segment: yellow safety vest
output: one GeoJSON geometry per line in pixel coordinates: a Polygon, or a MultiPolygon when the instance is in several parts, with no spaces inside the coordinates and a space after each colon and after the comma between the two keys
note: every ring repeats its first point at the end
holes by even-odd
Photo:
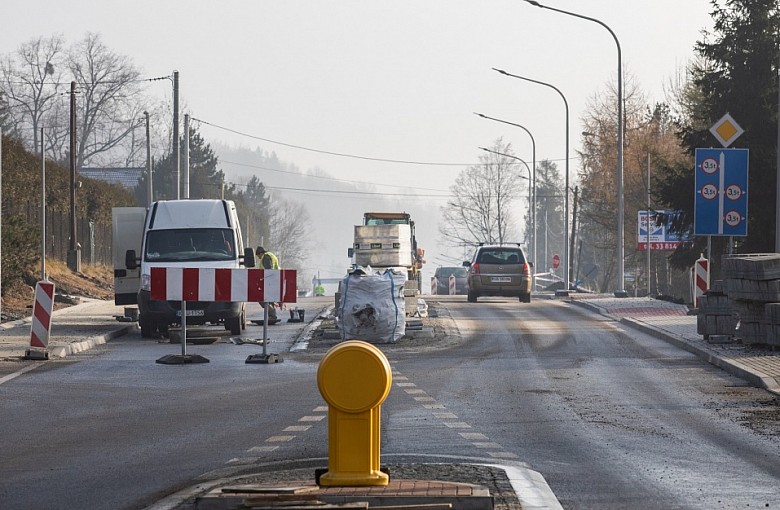
{"type": "Polygon", "coordinates": [[[262,257],[257,260],[257,268],[264,269],[272,269],[276,270],[280,269],[278,259],[273,253],[269,252],[265,252],[262,257]],[[265,266],[269,263],[263,264],[266,259],[270,262],[270,268],[265,266]]]}

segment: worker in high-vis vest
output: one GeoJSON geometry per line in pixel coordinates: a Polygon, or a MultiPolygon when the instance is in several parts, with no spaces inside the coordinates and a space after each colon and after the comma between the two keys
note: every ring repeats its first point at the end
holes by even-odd
{"type": "MultiPolygon", "coordinates": [[[[271,252],[266,251],[262,246],[258,246],[256,249],[257,268],[264,269],[269,269],[276,270],[280,269],[278,258],[271,252]]],[[[268,320],[269,324],[274,324],[280,321],[278,320],[275,303],[269,303],[268,312],[268,320]]],[[[266,308],[266,303],[261,302],[260,305],[264,308],[266,308]]]]}

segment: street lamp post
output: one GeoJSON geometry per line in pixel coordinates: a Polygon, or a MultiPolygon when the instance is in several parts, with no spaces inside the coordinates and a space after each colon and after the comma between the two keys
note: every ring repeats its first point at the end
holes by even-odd
{"type": "Polygon", "coordinates": [[[623,142],[624,130],[623,107],[622,56],[620,43],[614,31],[607,25],[598,19],[541,4],[535,0],[524,0],[534,6],[593,22],[599,24],[607,30],[615,41],[617,48],[618,85],[617,90],[618,99],[617,126],[617,154],[618,164],[617,187],[617,284],[614,296],[626,297],[625,284],[624,251],[624,213],[623,190],[623,142]]]}
{"type": "MultiPolygon", "coordinates": [[[[528,180],[532,183],[533,181],[532,172],[530,168],[526,162],[521,158],[516,156],[503,153],[486,148],[482,147],[477,147],[484,151],[505,157],[517,160],[524,164],[527,170],[529,175],[528,180]]],[[[533,236],[534,242],[533,244],[535,248],[536,242],[535,234],[536,226],[535,220],[534,218],[535,214],[532,214],[531,228],[534,233],[533,236]]],[[[535,203],[529,195],[529,209],[531,213],[533,213],[535,207],[535,203]]],[[[533,263],[536,263],[535,259],[533,263]]]]}
{"type": "Polygon", "coordinates": [[[565,233],[563,271],[564,273],[564,290],[556,292],[556,295],[568,295],[570,278],[569,277],[570,258],[569,249],[569,207],[568,203],[569,187],[569,106],[565,96],[558,88],[551,84],[544,82],[521,76],[512,74],[500,69],[494,68],[492,69],[504,75],[520,79],[545,86],[551,88],[557,92],[563,100],[565,107],[565,176],[564,203],[564,229],[565,233]]]}
{"type": "Polygon", "coordinates": [[[531,211],[531,223],[533,227],[532,238],[532,258],[535,265],[537,262],[537,242],[536,219],[536,211],[537,207],[536,198],[536,147],[535,140],[532,134],[528,129],[521,125],[503,120],[491,117],[475,112],[476,116],[521,128],[528,134],[532,142],[532,173],[531,185],[532,189],[531,194],[531,201],[533,205],[531,211]]]}

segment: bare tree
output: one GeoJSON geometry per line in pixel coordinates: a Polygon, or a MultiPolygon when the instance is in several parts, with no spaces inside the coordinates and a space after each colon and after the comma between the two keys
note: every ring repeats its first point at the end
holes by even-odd
{"type": "Polygon", "coordinates": [[[283,200],[277,197],[272,197],[269,222],[270,230],[270,241],[266,243],[268,248],[278,256],[282,268],[302,268],[306,260],[305,254],[310,247],[306,244],[311,237],[309,226],[311,222],[308,212],[303,204],[283,200]]]}
{"type": "Polygon", "coordinates": [[[105,164],[125,160],[127,153],[138,148],[124,147],[121,156],[112,155],[112,150],[120,146],[141,122],[143,107],[139,102],[139,72],[132,63],[129,57],[117,54],[106,47],[98,34],[88,33],[84,39],[72,47],[69,53],[68,64],[71,73],[77,84],[79,95],[77,99],[77,147],[76,165],[80,168],[87,161],[96,160],[105,164]]]}
{"type": "Polygon", "coordinates": [[[480,164],[469,167],[458,176],[454,185],[450,187],[453,196],[442,209],[443,222],[439,227],[439,231],[449,245],[458,246],[473,244],[477,242],[496,243],[507,242],[514,234],[514,223],[509,213],[512,201],[516,199],[520,190],[521,179],[517,160],[513,159],[511,144],[506,144],[499,138],[493,145],[490,152],[479,156],[480,164]]]}
{"type": "Polygon", "coordinates": [[[63,70],[63,41],[62,36],[56,35],[49,38],[38,37],[23,44],[13,53],[5,57],[0,64],[0,74],[2,74],[2,92],[8,108],[8,120],[11,134],[16,138],[21,140],[34,151],[40,151],[39,134],[41,126],[49,123],[45,118],[56,105],[61,86],[60,82],[63,70]]]}
{"type": "Polygon", "coordinates": [[[99,35],[88,33],[82,40],[66,49],[61,36],[34,39],[20,46],[16,52],[0,60],[0,90],[8,107],[7,123],[13,136],[23,141],[31,151],[39,150],[39,133],[42,126],[46,129],[46,151],[53,159],[64,162],[68,159],[70,128],[69,82],[76,81],[77,129],[77,166],[81,167],[88,163],[103,165],[122,164],[129,160],[142,159],[138,154],[144,146],[143,136],[133,136],[134,129],[142,127],[145,98],[140,94],[139,73],[129,58],[113,52],[103,44],[99,35]]]}

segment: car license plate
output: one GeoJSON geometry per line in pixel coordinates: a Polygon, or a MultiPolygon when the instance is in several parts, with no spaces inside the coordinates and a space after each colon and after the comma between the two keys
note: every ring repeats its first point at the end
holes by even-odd
{"type": "Polygon", "coordinates": [[[491,277],[491,282],[496,283],[510,283],[511,281],[511,277],[499,277],[493,276],[495,277],[491,277]]]}
{"type": "MultiPolygon", "coordinates": [[[[186,314],[188,317],[193,316],[204,316],[205,314],[205,310],[201,309],[196,309],[194,310],[187,310],[186,314]]],[[[181,310],[177,310],[176,315],[181,318],[181,310]]]]}

